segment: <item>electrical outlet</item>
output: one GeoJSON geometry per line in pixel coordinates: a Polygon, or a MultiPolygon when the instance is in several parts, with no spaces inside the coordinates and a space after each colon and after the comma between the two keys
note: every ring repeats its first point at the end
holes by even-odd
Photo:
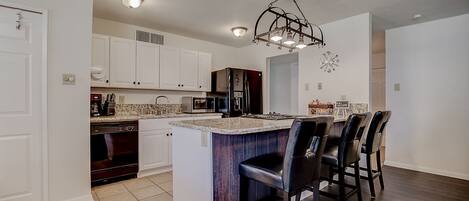
{"type": "Polygon", "coordinates": [[[125,104],[125,96],[121,95],[119,96],[118,97],[118,103],[121,104],[125,104]]]}
{"type": "Polygon", "coordinates": [[[75,85],[76,83],[76,78],[75,74],[66,73],[68,74],[63,74],[62,77],[63,85],[75,85]]]}
{"type": "Polygon", "coordinates": [[[394,91],[400,91],[401,89],[400,83],[395,83],[394,86],[394,91]]]}
{"type": "Polygon", "coordinates": [[[323,88],[323,83],[322,82],[318,82],[317,88],[318,90],[322,90],[323,88]]]}

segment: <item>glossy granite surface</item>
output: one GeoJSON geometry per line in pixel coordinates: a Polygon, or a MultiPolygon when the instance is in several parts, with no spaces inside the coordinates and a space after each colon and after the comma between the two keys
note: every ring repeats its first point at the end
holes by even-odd
{"type": "MultiPolygon", "coordinates": [[[[225,118],[221,119],[199,120],[176,121],[169,123],[173,126],[194,129],[209,132],[220,134],[232,135],[236,135],[253,133],[271,131],[276,130],[289,129],[294,119],[286,120],[264,120],[260,119],[246,118],[239,117],[237,118],[225,118]]],[[[334,122],[341,122],[345,121],[345,119],[336,118],[334,122]]]]}
{"type": "Polygon", "coordinates": [[[143,119],[155,119],[174,118],[195,117],[219,116],[223,115],[220,113],[200,113],[196,114],[178,113],[174,113],[172,114],[147,114],[139,115],[135,114],[127,115],[105,116],[101,117],[91,117],[90,120],[91,123],[114,122],[125,121],[133,121],[143,119]]]}

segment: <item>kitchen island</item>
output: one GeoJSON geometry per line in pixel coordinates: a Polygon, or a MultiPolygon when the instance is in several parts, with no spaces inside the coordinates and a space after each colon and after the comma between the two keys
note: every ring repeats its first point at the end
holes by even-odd
{"type": "MultiPolygon", "coordinates": [[[[222,119],[198,120],[171,122],[173,133],[173,201],[238,201],[239,187],[239,181],[238,166],[240,162],[253,157],[269,153],[276,152],[284,153],[288,138],[288,133],[293,120],[268,120],[245,118],[226,118],[222,119]]],[[[256,183],[251,191],[250,196],[256,200],[262,198],[270,193],[270,189],[256,183]]],[[[337,135],[341,130],[345,123],[345,119],[336,119],[331,134],[337,135]]]]}

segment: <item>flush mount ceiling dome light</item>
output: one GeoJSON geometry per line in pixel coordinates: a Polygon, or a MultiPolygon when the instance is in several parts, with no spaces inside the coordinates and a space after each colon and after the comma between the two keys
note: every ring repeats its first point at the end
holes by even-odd
{"type": "Polygon", "coordinates": [[[272,44],[277,45],[280,50],[283,47],[289,49],[290,53],[295,49],[302,49],[308,46],[314,46],[321,47],[325,46],[323,33],[320,27],[309,22],[306,18],[303,12],[299,6],[296,0],[292,0],[301,15],[302,19],[291,13],[286,12],[284,9],[273,6],[279,0],[274,0],[269,4],[267,9],[263,11],[257,20],[254,31],[254,36],[253,43],[266,42],[268,47],[272,44]],[[261,29],[259,26],[263,18],[268,19],[275,19],[272,21],[267,21],[268,25],[265,29],[261,29]],[[265,17],[269,15],[271,17],[265,17]]]}
{"type": "Polygon", "coordinates": [[[136,8],[140,7],[144,0],[122,0],[122,4],[127,7],[132,8],[136,8]]]}
{"type": "Polygon", "coordinates": [[[236,37],[242,37],[246,34],[248,29],[245,27],[235,27],[231,29],[231,30],[236,37]]]}

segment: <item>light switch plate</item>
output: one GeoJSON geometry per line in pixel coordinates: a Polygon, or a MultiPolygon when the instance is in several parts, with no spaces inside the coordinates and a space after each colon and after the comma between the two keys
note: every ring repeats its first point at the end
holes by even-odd
{"type": "Polygon", "coordinates": [[[318,82],[317,88],[318,90],[322,90],[323,88],[323,83],[322,82],[318,82]]]}
{"type": "Polygon", "coordinates": [[[63,74],[62,77],[63,85],[75,85],[76,83],[76,78],[75,74],[67,73],[65,74],[63,74]]]}
{"type": "Polygon", "coordinates": [[[310,85],[311,84],[307,83],[305,85],[305,91],[309,91],[310,87],[310,85]]]}
{"type": "Polygon", "coordinates": [[[400,91],[401,89],[400,83],[395,83],[394,86],[394,91],[400,91]]]}

